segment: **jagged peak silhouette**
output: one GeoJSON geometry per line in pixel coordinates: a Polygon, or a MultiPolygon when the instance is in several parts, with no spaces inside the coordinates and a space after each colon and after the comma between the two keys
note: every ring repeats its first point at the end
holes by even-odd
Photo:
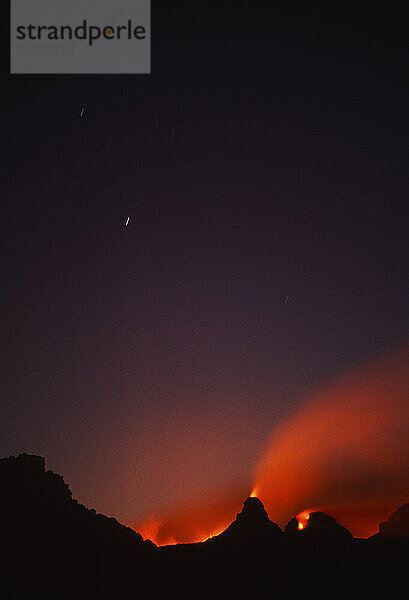
{"type": "MultiPolygon", "coordinates": [[[[4,574],[2,585],[8,598],[29,598],[37,595],[45,600],[84,598],[92,600],[130,597],[136,594],[148,598],[164,597],[172,588],[185,591],[185,597],[197,596],[197,585],[205,586],[206,597],[268,597],[272,596],[304,598],[312,591],[314,598],[335,597],[334,583],[340,581],[350,590],[353,585],[359,592],[358,597],[372,597],[367,588],[369,579],[374,581],[374,593],[383,584],[390,598],[392,587],[404,588],[406,581],[400,574],[406,573],[407,541],[388,539],[379,534],[370,540],[353,540],[351,534],[331,517],[318,511],[310,514],[308,524],[298,532],[296,517],[285,528],[285,534],[296,533],[295,537],[284,535],[279,526],[270,519],[262,502],[257,498],[247,498],[235,519],[225,531],[204,543],[170,546],[159,549],[129,528],[78,503],[61,476],[45,469],[45,460],[41,456],[21,455],[0,460],[0,484],[4,490],[0,497],[0,510],[3,517],[2,540],[8,551],[2,566],[4,574]],[[323,596],[316,590],[319,583],[323,596]],[[374,569],[374,558],[378,567],[374,569]]],[[[409,504],[395,512],[380,528],[381,532],[407,531],[409,504]]]]}
{"type": "Polygon", "coordinates": [[[245,542],[255,540],[262,542],[276,538],[282,535],[282,531],[280,527],[270,519],[261,500],[255,497],[249,497],[244,502],[242,511],[236,515],[236,518],[226,530],[211,540],[233,540],[236,542],[245,542]]]}
{"type": "Polygon", "coordinates": [[[405,538],[409,539],[409,503],[406,503],[395,511],[386,521],[379,524],[379,535],[384,537],[399,538],[405,538]]]}
{"type": "Polygon", "coordinates": [[[284,530],[285,535],[302,540],[336,541],[353,539],[351,532],[340,524],[332,517],[321,511],[314,511],[309,514],[309,518],[301,530],[298,525],[298,520],[295,516],[288,522],[284,530]]]}
{"type": "Polygon", "coordinates": [[[350,531],[337,522],[336,519],[320,511],[311,512],[305,527],[299,533],[305,537],[311,537],[324,539],[339,539],[337,540],[346,539],[352,539],[353,537],[350,531]]]}
{"type": "Polygon", "coordinates": [[[0,482],[7,491],[7,495],[0,496],[0,510],[10,516],[10,535],[17,529],[21,529],[33,535],[50,536],[54,537],[56,523],[61,534],[73,537],[93,539],[105,539],[111,535],[118,540],[137,545],[154,546],[153,542],[144,543],[141,535],[130,528],[119,523],[116,519],[100,514],[93,508],[88,509],[73,498],[71,491],[61,475],[45,469],[45,458],[40,456],[23,453],[15,456],[0,459],[0,482]]]}

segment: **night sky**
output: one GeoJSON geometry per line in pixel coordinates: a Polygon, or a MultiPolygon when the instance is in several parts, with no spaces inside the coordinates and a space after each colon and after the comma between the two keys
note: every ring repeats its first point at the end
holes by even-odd
{"type": "Polygon", "coordinates": [[[407,19],[405,2],[384,3],[382,7],[358,3],[312,4],[219,2],[217,9],[186,2],[152,2],[152,74],[128,76],[10,76],[8,70],[8,13],[2,4],[0,225],[2,249],[1,371],[2,393],[0,456],[23,452],[45,455],[48,467],[62,474],[78,500],[126,523],[185,504],[189,499],[235,489],[251,492],[253,468],[272,429],[301,405],[306,395],[363,363],[388,352],[408,338],[407,230],[407,19]]]}

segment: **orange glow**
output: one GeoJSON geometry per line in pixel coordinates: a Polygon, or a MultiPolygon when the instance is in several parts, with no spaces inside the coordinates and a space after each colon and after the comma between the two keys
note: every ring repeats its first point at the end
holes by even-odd
{"type": "MultiPolygon", "coordinates": [[[[154,517],[152,517],[146,521],[142,524],[138,526],[132,526],[132,528],[136,530],[141,534],[144,539],[149,539],[155,543],[158,538],[161,527],[163,523],[162,519],[157,519],[154,517]]],[[[162,540],[162,545],[174,545],[178,543],[173,537],[169,537],[162,540]]]]}
{"type": "Polygon", "coordinates": [[[408,399],[409,389],[409,352],[406,348],[391,356],[351,375],[313,395],[302,404],[302,408],[273,432],[262,458],[255,471],[255,487],[271,518],[282,526],[304,506],[314,506],[334,517],[356,536],[366,537],[378,531],[378,524],[409,498],[409,447],[407,443],[409,424],[408,399]]]}
{"type": "Polygon", "coordinates": [[[223,532],[235,518],[237,513],[241,511],[243,499],[247,497],[246,488],[226,492],[221,492],[218,496],[216,504],[215,499],[207,500],[186,501],[186,508],[173,511],[161,519],[151,518],[141,523],[132,524],[132,528],[140,533],[144,539],[149,539],[159,546],[181,543],[192,543],[203,542],[223,532]]]}
{"type": "Polygon", "coordinates": [[[197,526],[194,533],[188,524],[190,516],[183,514],[164,519],[163,521],[153,519],[138,525],[132,526],[133,529],[141,534],[144,539],[149,539],[159,546],[175,545],[179,543],[195,543],[204,542],[222,533],[230,524],[230,520],[223,521],[223,524],[213,528],[204,521],[203,517],[199,517],[197,526]],[[175,528],[179,527],[178,519],[186,520],[183,528],[186,533],[182,533],[178,539],[166,533],[168,528],[175,528]]]}
{"type": "Polygon", "coordinates": [[[305,527],[309,519],[311,511],[303,511],[297,515],[298,525],[298,529],[302,531],[305,527]]]}
{"type": "MultiPolygon", "coordinates": [[[[255,470],[254,483],[250,496],[261,498],[271,519],[283,527],[296,514],[299,530],[304,529],[313,510],[320,510],[330,515],[347,528],[357,537],[366,537],[378,531],[378,524],[409,499],[409,448],[408,443],[409,416],[407,398],[409,394],[409,351],[407,347],[395,354],[357,371],[334,384],[327,386],[304,401],[298,411],[274,431],[255,470]]],[[[187,498],[172,512],[135,524],[134,529],[158,545],[199,542],[221,533],[235,518],[248,494],[244,485],[233,490],[213,492],[212,497],[187,498]]]]}

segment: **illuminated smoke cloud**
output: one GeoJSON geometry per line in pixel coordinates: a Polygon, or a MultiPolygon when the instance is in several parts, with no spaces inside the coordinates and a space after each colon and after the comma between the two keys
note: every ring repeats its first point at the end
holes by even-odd
{"type": "Polygon", "coordinates": [[[397,508],[409,499],[409,352],[406,346],[389,356],[355,372],[307,398],[297,412],[275,429],[255,470],[255,484],[250,494],[245,484],[235,490],[219,490],[211,498],[207,496],[191,501],[187,498],[184,506],[173,513],[153,517],[141,523],[133,524],[136,530],[159,545],[202,541],[221,532],[233,521],[247,495],[258,496],[264,504],[271,519],[283,527],[292,516],[297,515],[300,530],[306,526],[310,511],[322,511],[332,516],[356,536],[369,536],[377,531],[379,522],[385,520],[397,508]]]}
{"type": "Polygon", "coordinates": [[[201,498],[194,501],[187,500],[185,507],[159,518],[154,516],[141,523],[136,524],[131,526],[146,539],[150,539],[158,545],[169,545],[179,543],[201,542],[222,532],[228,527],[242,507],[243,500],[249,493],[244,486],[238,490],[220,491],[214,498],[201,498]]]}
{"type": "Polygon", "coordinates": [[[334,517],[357,536],[367,536],[377,531],[378,524],[409,498],[409,353],[407,347],[369,366],[316,393],[304,402],[301,409],[273,432],[262,458],[255,471],[255,484],[252,494],[262,499],[272,519],[283,525],[292,516],[311,509],[324,511],[334,517]]]}

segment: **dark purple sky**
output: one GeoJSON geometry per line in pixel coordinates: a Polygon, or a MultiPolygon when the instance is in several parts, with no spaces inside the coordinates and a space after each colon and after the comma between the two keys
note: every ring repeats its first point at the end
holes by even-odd
{"type": "Polygon", "coordinates": [[[272,427],[296,407],[306,393],[408,337],[407,232],[407,124],[406,5],[402,3],[359,9],[359,3],[296,8],[290,3],[220,3],[218,9],[156,1],[153,16],[153,67],[151,76],[9,76],[7,50],[8,16],[2,8],[2,101],[1,169],[2,315],[0,332],[2,381],[1,457],[23,451],[44,454],[50,467],[63,473],[77,499],[126,521],[183,502],[186,497],[237,485],[250,486],[251,470],[272,427]]]}

